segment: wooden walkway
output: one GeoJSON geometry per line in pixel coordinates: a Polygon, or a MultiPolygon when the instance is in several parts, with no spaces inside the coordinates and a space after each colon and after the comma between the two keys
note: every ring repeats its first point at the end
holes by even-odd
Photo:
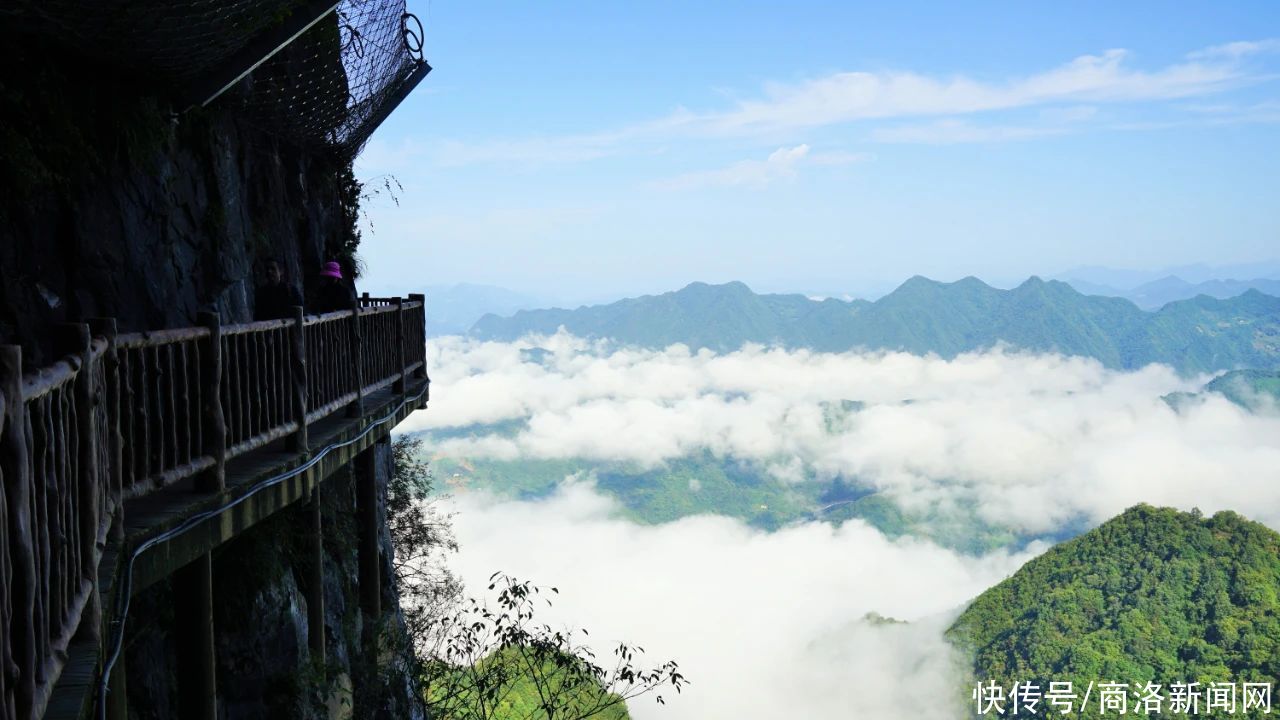
{"type": "MultiPolygon", "coordinates": [[[[266,518],[310,497],[311,490],[374,444],[386,438],[392,428],[417,409],[426,407],[428,382],[420,380],[406,386],[405,399],[385,388],[366,399],[366,416],[354,419],[331,416],[310,426],[311,440],[316,451],[357,438],[377,420],[387,420],[350,444],[331,450],[309,469],[269,489],[262,490],[233,509],[222,511],[179,537],[149,549],[135,560],[130,594],[135,595],[266,518]]],[[[288,451],[283,440],[227,464],[227,490],[219,493],[198,493],[188,481],[125,503],[126,528],[123,548],[134,548],[191,518],[245,496],[259,483],[297,468],[311,456],[288,451]]],[[[77,720],[90,716],[96,703],[100,649],[97,643],[73,643],[44,717],[48,720],[77,720]]],[[[102,574],[103,597],[114,595],[115,585],[106,578],[123,579],[125,555],[120,543],[111,543],[103,557],[101,568],[114,567],[116,571],[102,574]]]]}
{"type": "MultiPolygon", "coordinates": [[[[106,666],[113,685],[123,682],[123,661],[115,662],[129,598],[165,577],[174,576],[177,609],[184,614],[184,656],[196,659],[179,670],[186,716],[210,720],[217,718],[210,551],[266,518],[312,496],[324,479],[363,453],[427,400],[424,298],[364,298],[347,310],[306,317],[298,307],[288,319],[226,326],[206,313],[197,327],[117,336],[112,319],[60,326],[57,335],[64,359],[39,371],[23,368],[20,348],[0,345],[0,587],[0,662],[11,670],[0,674],[0,720],[101,717],[125,720],[124,692],[116,693],[102,708],[95,705],[106,666]]],[[[308,598],[316,615],[309,639],[313,652],[324,652],[323,597],[308,598]]],[[[376,548],[361,547],[362,578],[377,582],[376,548]]],[[[318,502],[307,534],[317,558],[323,545],[318,502]]],[[[376,516],[360,516],[362,536],[375,537],[376,516]]],[[[358,490],[376,498],[377,487],[358,490]]]]}

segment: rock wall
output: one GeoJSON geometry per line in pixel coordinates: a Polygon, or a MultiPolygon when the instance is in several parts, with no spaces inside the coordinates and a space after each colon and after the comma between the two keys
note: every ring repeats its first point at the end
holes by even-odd
{"type": "Polygon", "coordinates": [[[100,61],[76,57],[73,49],[53,48],[42,38],[23,37],[0,29],[0,181],[0,343],[22,343],[30,365],[48,363],[45,341],[49,324],[98,316],[118,317],[122,332],[191,325],[199,310],[218,310],[225,322],[246,321],[251,315],[255,268],[267,257],[279,257],[291,282],[312,281],[323,261],[340,255],[349,246],[357,191],[346,163],[298,150],[241,121],[227,104],[179,114],[137,74],[113,69],[100,61]]]}
{"type": "MultiPolygon", "coordinates": [[[[403,669],[410,659],[396,655],[395,645],[383,642],[380,654],[369,641],[404,629],[393,572],[390,538],[385,531],[380,539],[383,607],[389,609],[376,628],[359,608],[355,484],[357,476],[348,465],[321,485],[322,523],[325,532],[324,579],[326,662],[313,662],[308,644],[309,627],[306,594],[308,508],[303,504],[261,523],[215,552],[213,566],[217,675],[221,716],[227,720],[250,720],[372,718],[391,720],[416,720],[426,716],[403,669]]],[[[161,582],[134,600],[126,630],[126,674],[131,719],[156,720],[175,717],[179,691],[172,671],[178,660],[174,622],[174,596],[170,584],[161,582]]],[[[384,490],[392,470],[390,443],[375,445],[374,481],[384,490]]],[[[379,517],[385,519],[385,497],[379,499],[379,517]]]]}

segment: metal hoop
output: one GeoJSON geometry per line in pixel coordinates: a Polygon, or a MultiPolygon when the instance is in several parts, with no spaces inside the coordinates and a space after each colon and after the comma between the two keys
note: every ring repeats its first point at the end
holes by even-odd
{"type": "Polygon", "coordinates": [[[363,59],[365,52],[365,39],[363,34],[353,24],[344,24],[340,26],[340,33],[345,33],[346,39],[339,41],[344,52],[349,51],[353,53],[358,59],[363,59]]]}
{"type": "Polygon", "coordinates": [[[404,43],[407,50],[419,60],[423,60],[424,31],[420,20],[412,13],[404,12],[402,16],[404,43]],[[412,20],[413,26],[409,25],[412,20]]]}

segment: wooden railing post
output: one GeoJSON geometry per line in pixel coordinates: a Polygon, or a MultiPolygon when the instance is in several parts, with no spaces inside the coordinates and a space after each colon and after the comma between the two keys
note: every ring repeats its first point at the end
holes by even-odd
{"type": "Polygon", "coordinates": [[[217,313],[201,312],[198,316],[198,322],[209,330],[208,341],[205,351],[200,354],[201,391],[203,420],[203,450],[215,460],[211,467],[195,479],[195,490],[202,492],[219,492],[225,489],[225,470],[227,431],[225,416],[221,398],[222,354],[222,338],[220,317],[217,313]]]}
{"type": "Polygon", "coordinates": [[[396,355],[398,362],[399,377],[393,384],[392,389],[393,393],[403,395],[406,389],[406,379],[404,370],[406,366],[405,345],[405,331],[404,304],[403,298],[397,297],[392,299],[395,307],[396,327],[396,355]]]}
{"type": "Polygon", "coordinates": [[[305,340],[304,313],[302,306],[295,306],[292,310],[293,323],[290,328],[291,350],[292,401],[293,415],[298,424],[297,430],[287,443],[292,452],[304,453],[308,451],[309,442],[307,428],[307,394],[308,390],[307,369],[307,356],[305,340]]]}
{"type": "Polygon", "coordinates": [[[359,299],[355,299],[352,304],[353,315],[351,320],[352,334],[351,361],[354,367],[356,400],[347,407],[347,417],[363,417],[364,411],[364,388],[365,382],[363,369],[363,331],[361,325],[361,303],[359,299]]]}
{"type": "Polygon", "coordinates": [[[98,544],[100,526],[97,437],[94,407],[101,389],[95,387],[90,332],[88,325],[81,323],[67,323],[59,326],[60,334],[57,344],[61,352],[79,358],[79,368],[74,379],[72,389],[75,401],[75,422],[78,442],[75,463],[77,470],[73,475],[76,488],[80,545],[79,554],[81,567],[77,568],[79,578],[90,582],[90,591],[74,636],[96,643],[100,634],[102,616],[98,582],[98,567],[101,551],[98,544]]]}
{"type": "Polygon", "coordinates": [[[121,384],[117,343],[118,331],[116,318],[95,318],[88,321],[93,334],[104,338],[108,342],[103,358],[106,383],[105,392],[107,431],[105,435],[110,445],[107,451],[109,466],[107,470],[109,480],[102,485],[108,489],[110,510],[115,519],[111,523],[111,540],[118,542],[124,538],[123,505],[123,438],[120,427],[121,384]]]}
{"type": "MultiPolygon", "coordinates": [[[[107,481],[102,484],[107,490],[109,497],[109,511],[113,517],[110,521],[109,540],[120,546],[124,539],[123,494],[123,437],[120,426],[121,384],[119,355],[117,343],[118,335],[117,321],[113,318],[95,318],[88,321],[92,335],[106,339],[107,347],[103,355],[107,430],[105,436],[109,444],[107,451],[108,467],[98,471],[107,473],[107,481]]],[[[127,701],[125,683],[125,662],[117,662],[113,667],[109,683],[106,712],[107,720],[127,720],[127,701]]],[[[104,634],[109,635],[110,624],[104,624],[101,629],[104,634]]],[[[123,618],[111,618],[116,622],[123,622],[123,618]]]]}
{"type": "MultiPolygon", "coordinates": [[[[414,322],[416,322],[418,311],[422,314],[421,336],[424,340],[426,335],[425,320],[425,294],[409,294],[409,300],[419,303],[419,308],[414,314],[414,322]]],[[[415,362],[421,353],[423,357],[423,361],[421,366],[415,371],[413,376],[417,379],[425,379],[427,376],[427,371],[425,359],[425,347],[414,348],[413,358],[415,362]]],[[[420,333],[415,332],[413,337],[418,338],[420,333]]]]}
{"type": "Polygon", "coordinates": [[[32,713],[35,700],[36,656],[35,610],[37,583],[31,509],[34,498],[30,465],[25,402],[22,393],[22,355],[20,346],[0,346],[0,393],[4,399],[3,434],[0,438],[0,488],[4,492],[6,532],[9,542],[6,570],[10,572],[9,601],[0,605],[8,605],[9,640],[3,644],[6,676],[12,685],[5,688],[12,696],[17,718],[28,718],[32,713]]]}

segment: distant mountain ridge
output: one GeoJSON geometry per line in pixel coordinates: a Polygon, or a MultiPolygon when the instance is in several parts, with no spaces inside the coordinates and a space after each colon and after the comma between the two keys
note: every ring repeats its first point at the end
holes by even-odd
{"type": "Polygon", "coordinates": [[[1192,283],[1175,276],[1168,276],[1139,285],[1129,290],[1122,290],[1081,280],[1064,280],[1078,291],[1087,295],[1096,295],[1128,299],[1143,309],[1152,310],[1157,309],[1168,303],[1204,295],[1219,299],[1227,299],[1241,295],[1252,288],[1269,295],[1280,296],[1280,279],[1258,278],[1251,280],[1215,279],[1192,283]]]}
{"type": "Polygon", "coordinates": [[[659,348],[682,342],[693,349],[734,350],[749,342],[832,352],[855,349],[900,351],[949,357],[1003,343],[1018,349],[1092,357],[1112,368],[1135,368],[1154,362],[1166,363],[1184,372],[1280,367],[1280,298],[1252,289],[1227,301],[1204,296],[1168,304],[1156,312],[1147,312],[1125,299],[1083,295],[1066,283],[1033,277],[1010,291],[995,289],[972,277],[944,284],[917,275],[878,301],[811,300],[801,294],[758,295],[739,281],[716,286],[695,282],[678,291],[576,309],[524,310],[506,318],[488,314],[475,323],[469,334],[479,339],[514,340],[529,334],[553,334],[560,326],[577,336],[613,339],[619,343],[659,348]]]}
{"type": "Polygon", "coordinates": [[[499,287],[467,283],[461,283],[450,286],[429,286],[425,288],[427,332],[431,336],[463,334],[481,317],[489,313],[508,314],[523,309],[537,307],[542,301],[532,296],[499,287]]]}
{"type": "Polygon", "coordinates": [[[1255,278],[1280,279],[1280,259],[1260,261],[1214,265],[1199,263],[1142,270],[1100,266],[1081,266],[1054,275],[1052,279],[1062,280],[1074,284],[1079,280],[1095,286],[1114,288],[1126,293],[1142,285],[1173,276],[1194,284],[1217,280],[1255,278]]]}

